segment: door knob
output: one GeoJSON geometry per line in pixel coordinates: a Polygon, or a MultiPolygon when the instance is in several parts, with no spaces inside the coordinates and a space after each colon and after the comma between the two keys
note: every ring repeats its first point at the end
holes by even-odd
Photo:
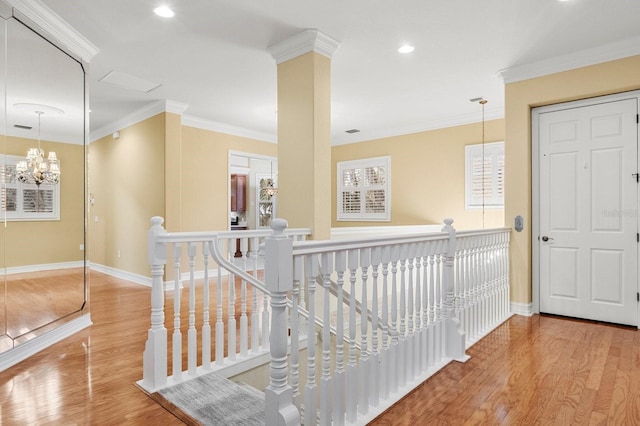
{"type": "Polygon", "coordinates": [[[550,240],[552,240],[554,239],[547,236],[542,236],[541,238],[543,242],[546,242],[550,240]]]}

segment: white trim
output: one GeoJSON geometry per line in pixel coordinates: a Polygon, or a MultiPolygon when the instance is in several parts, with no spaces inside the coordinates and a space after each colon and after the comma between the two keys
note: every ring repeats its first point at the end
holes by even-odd
{"type": "Polygon", "coordinates": [[[529,303],[530,304],[525,304],[516,302],[512,302],[510,303],[510,307],[512,314],[514,314],[524,316],[531,316],[535,313],[533,308],[533,304],[529,303]]]}
{"type": "Polygon", "coordinates": [[[442,232],[443,225],[437,224],[431,225],[417,225],[395,226],[374,226],[352,227],[343,227],[331,228],[330,240],[349,239],[354,239],[386,235],[415,234],[429,234],[442,232]]]}
{"type": "MultiPolygon", "coordinates": [[[[428,124],[423,123],[395,128],[387,128],[377,131],[370,132],[368,131],[363,131],[359,133],[350,134],[342,133],[338,136],[332,136],[332,146],[338,146],[361,142],[412,134],[475,123],[479,122],[477,113],[471,114],[459,115],[438,119],[430,120],[428,124]]],[[[494,108],[485,110],[485,120],[504,119],[504,108],[494,108]]]]}
{"type": "Polygon", "coordinates": [[[167,106],[166,101],[163,100],[159,101],[155,101],[114,122],[95,130],[90,133],[90,143],[102,138],[115,132],[131,126],[154,116],[161,113],[166,112],[167,106]]]}
{"type": "Polygon", "coordinates": [[[261,132],[235,126],[188,115],[184,115],[182,118],[182,125],[220,133],[231,135],[262,141],[264,142],[277,143],[277,135],[269,133],[261,132]]]}
{"type": "Polygon", "coordinates": [[[46,33],[52,37],[65,48],[85,61],[90,62],[93,57],[99,52],[99,49],[94,45],[79,32],[71,26],[52,10],[39,0],[6,0],[18,13],[23,15],[46,33]]]}
{"type": "Polygon", "coordinates": [[[503,81],[506,84],[538,77],[551,74],[601,63],[615,60],[640,54],[640,37],[635,37],[620,41],[555,57],[532,63],[515,66],[499,71],[498,75],[503,81]]]}
{"type": "Polygon", "coordinates": [[[318,53],[331,59],[331,58],[340,45],[338,41],[315,29],[307,29],[275,45],[268,47],[268,51],[276,61],[277,65],[312,51],[318,53]]]}
{"type": "Polygon", "coordinates": [[[0,273],[9,275],[14,274],[36,272],[47,270],[54,270],[74,268],[84,267],[84,261],[76,261],[62,262],[46,264],[39,264],[19,266],[14,267],[0,268],[0,273]]]}
{"type": "Polygon", "coordinates": [[[147,287],[151,287],[152,285],[151,278],[137,274],[111,267],[94,263],[90,263],[89,266],[90,269],[99,272],[118,278],[126,280],[131,282],[137,284],[143,285],[147,287]]]}
{"type": "Polygon", "coordinates": [[[58,342],[92,325],[90,314],[88,313],[78,318],[71,321],[43,334],[25,342],[10,350],[0,354],[0,371],[3,371],[58,342]]]}
{"type": "Polygon", "coordinates": [[[184,111],[188,108],[188,105],[180,102],[169,100],[165,100],[165,112],[167,112],[179,115],[183,115],[184,111]]]}

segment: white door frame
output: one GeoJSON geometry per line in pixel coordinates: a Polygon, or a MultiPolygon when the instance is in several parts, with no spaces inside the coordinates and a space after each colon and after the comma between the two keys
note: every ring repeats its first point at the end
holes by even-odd
{"type": "MultiPolygon", "coordinates": [[[[540,247],[538,240],[540,233],[540,198],[539,177],[540,179],[539,148],[538,140],[539,136],[539,114],[593,105],[605,102],[618,101],[628,99],[635,99],[640,102],[640,90],[631,91],[556,104],[534,108],[531,111],[531,141],[532,163],[532,232],[531,236],[532,254],[532,309],[533,313],[540,313],[540,247]]],[[[636,265],[640,265],[640,259],[637,259],[636,265]]],[[[638,328],[640,328],[640,321],[638,321],[638,328]]]]}

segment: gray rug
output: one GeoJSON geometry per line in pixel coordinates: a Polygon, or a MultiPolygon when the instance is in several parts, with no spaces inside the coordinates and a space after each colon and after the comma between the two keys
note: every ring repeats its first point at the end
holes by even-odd
{"type": "Polygon", "coordinates": [[[265,425],[264,414],[265,407],[264,394],[256,389],[247,385],[236,383],[221,377],[213,373],[198,377],[159,391],[159,394],[202,425],[225,425],[242,426],[265,425]]]}

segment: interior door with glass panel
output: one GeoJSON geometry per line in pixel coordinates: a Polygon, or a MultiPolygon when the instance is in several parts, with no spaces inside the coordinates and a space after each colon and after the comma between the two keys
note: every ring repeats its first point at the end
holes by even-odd
{"type": "Polygon", "coordinates": [[[537,114],[537,118],[539,151],[539,232],[538,238],[540,266],[539,283],[541,312],[630,325],[638,325],[637,279],[638,237],[638,126],[637,122],[638,106],[637,95],[618,98],[608,98],[588,104],[568,105],[537,114]]]}

